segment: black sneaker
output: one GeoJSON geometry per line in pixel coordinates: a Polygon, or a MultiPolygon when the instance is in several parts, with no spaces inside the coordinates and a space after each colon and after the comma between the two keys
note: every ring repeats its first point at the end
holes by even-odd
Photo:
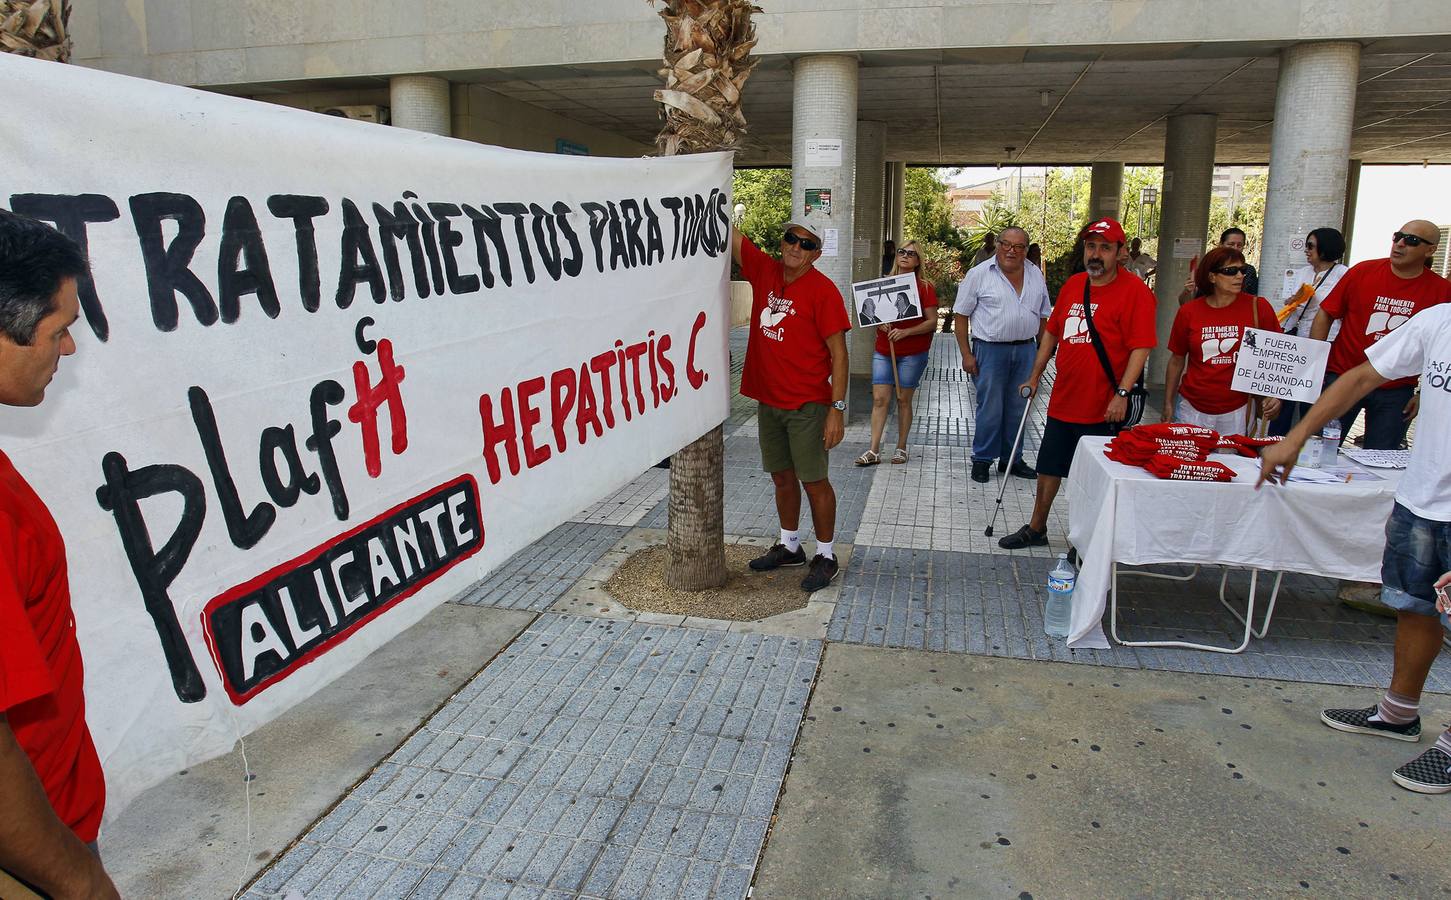
{"type": "Polygon", "coordinates": [[[1012,465],[1009,471],[1012,476],[1028,479],[1036,479],[1038,473],[1034,468],[1019,460],[1012,465]]]}
{"type": "Polygon", "coordinates": [[[1451,792],[1451,756],[1440,749],[1433,746],[1416,758],[1392,772],[1392,777],[1395,782],[1408,790],[1428,794],[1437,794],[1451,792]]]}
{"type": "Polygon", "coordinates": [[[1024,525],[1017,531],[1000,539],[999,548],[1014,550],[1035,546],[1047,546],[1048,540],[1046,532],[1036,532],[1028,525],[1024,525]]]}
{"type": "Polygon", "coordinates": [[[827,558],[819,554],[812,559],[808,573],[801,583],[802,589],[809,593],[817,591],[825,587],[832,582],[839,572],[839,564],[835,558],[827,558]]]}
{"type": "Polygon", "coordinates": [[[799,548],[794,553],[787,550],[783,544],[778,543],[772,547],[764,554],[749,561],[749,566],[752,570],[760,572],[768,571],[783,567],[798,567],[806,564],[806,558],[803,549],[799,548]]]}
{"type": "Polygon", "coordinates": [[[1400,725],[1377,721],[1372,721],[1370,717],[1378,711],[1377,705],[1364,709],[1324,709],[1321,714],[1322,721],[1331,728],[1346,732],[1375,735],[1408,742],[1418,742],[1421,734],[1421,726],[1419,717],[1411,722],[1400,725]]]}
{"type": "Polygon", "coordinates": [[[986,483],[989,479],[989,469],[990,461],[981,461],[973,460],[971,467],[971,478],[973,482],[986,483]]]}

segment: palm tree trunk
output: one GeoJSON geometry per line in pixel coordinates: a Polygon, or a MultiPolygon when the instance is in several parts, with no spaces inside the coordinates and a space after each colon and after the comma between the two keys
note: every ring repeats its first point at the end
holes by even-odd
{"type": "Polygon", "coordinates": [[[72,46],[67,27],[71,5],[70,0],[0,0],[0,51],[19,55],[63,62],[69,62],[72,46]]]}
{"type": "MultiPolygon", "coordinates": [[[[734,149],[747,125],[740,108],[740,93],[755,63],[749,57],[755,42],[752,14],[761,10],[748,0],[663,0],[659,13],[666,24],[663,77],[667,85],[654,94],[666,122],[656,142],[664,155],[734,149]]],[[[723,515],[723,428],[718,426],[671,457],[666,583],[676,589],[701,590],[722,585],[726,579],[723,515]]]]}

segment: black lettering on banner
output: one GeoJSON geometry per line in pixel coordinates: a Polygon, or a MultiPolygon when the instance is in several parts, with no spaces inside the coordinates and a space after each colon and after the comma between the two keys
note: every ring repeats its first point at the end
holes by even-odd
{"type": "MultiPolygon", "coordinates": [[[[119,218],[120,212],[114,200],[107,196],[95,194],[64,195],[44,194],[15,194],[10,197],[10,208],[14,213],[53,223],[56,228],[76,242],[83,255],[89,258],[88,224],[110,222],[119,218]]],[[[99,341],[106,342],[109,336],[109,326],[91,274],[78,279],[77,286],[80,306],[87,323],[99,341]]]]}
{"type": "Polygon", "coordinates": [[[412,595],[485,546],[476,481],[467,474],[396,507],[306,553],[221,594],[207,604],[202,616],[203,630],[228,696],[240,706],[338,645],[368,621],[412,595]]]}
{"type": "Polygon", "coordinates": [[[259,444],[259,470],[264,486],[272,500],[279,506],[286,508],[294,506],[299,500],[301,493],[316,495],[321,489],[321,483],[317,474],[304,470],[293,424],[282,427],[270,426],[263,429],[259,444]],[[287,469],[287,481],[283,480],[277,466],[277,456],[280,452],[287,469]]]}
{"type": "Polygon", "coordinates": [[[268,503],[260,502],[248,513],[243,513],[243,505],[228,466],[213,410],[206,392],[201,387],[193,386],[188,391],[188,398],[193,419],[218,495],[230,541],[239,549],[247,549],[256,545],[276,521],[276,508],[268,503]]]}
{"type": "Polygon", "coordinates": [[[375,304],[384,302],[386,288],[371,237],[371,230],[354,203],[345,197],[342,201],[343,226],[341,240],[341,264],[335,302],[339,309],[347,309],[353,302],[357,284],[367,281],[375,304]]]}
{"type": "Polygon", "coordinates": [[[503,237],[501,220],[496,212],[485,204],[476,208],[466,204],[461,207],[465,215],[471,220],[477,254],[481,269],[481,277],[486,288],[492,288],[496,282],[491,266],[491,257],[488,246],[485,242],[486,237],[498,255],[499,277],[506,286],[512,286],[512,272],[509,254],[503,237]]]}
{"type": "Polygon", "coordinates": [[[681,250],[681,234],[682,230],[681,217],[681,209],[682,203],[679,197],[665,197],[660,200],[662,206],[671,211],[673,221],[671,259],[675,259],[682,255],[681,250]]]}
{"type": "Polygon", "coordinates": [[[563,262],[564,273],[570,277],[578,276],[583,267],[584,257],[579,238],[569,221],[570,207],[562,202],[554,202],[552,209],[554,216],[570,247],[570,255],[563,262]]]}
{"type": "Polygon", "coordinates": [[[587,215],[590,240],[595,252],[596,270],[602,274],[604,270],[604,254],[603,239],[609,214],[605,206],[594,202],[583,202],[580,207],[587,215]]]}
{"type": "Polygon", "coordinates": [[[429,210],[437,222],[438,237],[442,252],[445,277],[449,292],[455,295],[459,295],[477,292],[480,287],[479,277],[473,274],[461,275],[454,250],[463,244],[463,235],[454,228],[451,219],[464,215],[457,204],[436,202],[429,204],[429,210]]]}
{"type": "Polygon", "coordinates": [[[533,284],[536,278],[532,255],[529,248],[529,241],[525,229],[524,218],[528,213],[528,208],[525,204],[516,202],[494,204],[494,210],[498,213],[514,217],[514,222],[518,249],[523,266],[527,282],[533,284]]]}
{"type": "Polygon", "coordinates": [[[229,200],[224,216],[218,263],[218,296],[221,320],[229,324],[237,321],[240,314],[240,297],[246,294],[255,294],[259,305],[269,318],[277,319],[281,309],[266,250],[254,211],[245,197],[235,196],[229,200]],[[245,266],[239,266],[239,261],[244,258],[245,266]]]}
{"type": "Polygon", "coordinates": [[[643,205],[647,225],[646,244],[646,265],[664,261],[665,257],[662,234],[658,215],[654,211],[647,198],[643,205]]]}
{"type": "Polygon", "coordinates": [[[314,386],[310,396],[312,434],[305,442],[306,447],[317,454],[322,469],[324,481],[330,492],[335,517],[341,521],[346,521],[349,515],[350,507],[331,440],[341,431],[341,421],[330,416],[327,407],[341,404],[345,398],[345,392],[341,384],[334,380],[325,380],[314,386]]]}
{"type": "Polygon", "coordinates": [[[532,230],[536,248],[539,254],[541,262],[552,280],[558,281],[562,275],[563,262],[560,252],[557,225],[553,216],[537,204],[530,204],[529,208],[533,219],[532,230]]]}
{"type": "MultiPolygon", "coordinates": [[[[420,226],[420,234],[433,278],[434,292],[440,295],[444,293],[444,278],[439,251],[435,233],[435,223],[420,203],[414,202],[411,208],[420,226]]],[[[404,198],[416,199],[417,195],[410,190],[403,193],[404,198]]]]}
{"type": "Polygon", "coordinates": [[[431,295],[419,232],[419,224],[413,217],[404,203],[400,201],[395,203],[392,212],[378,202],[373,204],[373,212],[378,225],[380,244],[388,279],[389,295],[394,302],[404,300],[405,292],[397,246],[398,239],[404,239],[408,246],[415,287],[418,297],[425,298],[431,295]]]}
{"type": "Polygon", "coordinates": [[[198,322],[206,327],[215,324],[219,316],[217,304],[204,284],[190,269],[190,263],[197,248],[205,236],[205,215],[199,203],[189,195],[160,192],[134,195],[129,202],[146,273],[154,323],[164,333],[178,328],[179,312],[175,294],[180,293],[189,301],[198,322]],[[165,241],[161,223],[168,219],[177,224],[177,234],[168,245],[165,241]]]}
{"type": "Polygon", "coordinates": [[[320,307],[320,272],[313,219],[326,214],[330,208],[327,200],[321,197],[300,195],[272,195],[267,202],[269,210],[275,217],[291,219],[294,226],[299,278],[299,288],[304,310],[315,313],[320,307]]]}
{"type": "Polygon", "coordinates": [[[95,493],[100,506],[114,515],[121,541],[143,599],[145,608],[154,623],[177,697],[184,703],[198,702],[206,697],[206,687],[189,649],[168,591],[184,566],[198,538],[205,516],[206,501],[203,485],[197,476],[178,465],[153,465],[130,471],[125,457],[112,451],[102,458],[103,485],[95,493]],[[179,494],[184,505],[174,530],[159,550],[155,549],[140,508],[140,501],[167,493],[179,494]]]}

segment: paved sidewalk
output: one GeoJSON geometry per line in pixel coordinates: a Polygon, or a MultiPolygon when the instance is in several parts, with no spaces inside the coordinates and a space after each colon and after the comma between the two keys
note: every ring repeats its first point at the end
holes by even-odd
{"type": "MultiPolygon", "coordinates": [[[[933,764],[956,773],[936,787],[912,775],[923,748],[905,746],[888,712],[907,700],[884,672],[957,671],[961,688],[993,678],[988,717],[1029,716],[1035,740],[1049,741],[1059,708],[1134,732],[1164,728],[1195,744],[1173,771],[1191,795],[1236,788],[1196,751],[1239,734],[1240,719],[1182,716],[1169,701],[1103,688],[1106,681],[1149,686],[1155,670],[1179,673],[1175,696],[1284,695],[1273,726],[1289,715],[1304,738],[1322,738],[1313,703],[1339,695],[1367,704],[1388,678],[1393,621],[1346,609],[1335,602],[1333,581],[1287,576],[1270,636],[1238,656],[1140,648],[1070,651],[1041,632],[1043,587],[1053,555],[1065,548],[1066,500],[1052,514],[1050,547],[1008,554],[984,535],[1002,481],[975,484],[967,478],[973,399],[951,336],[939,335],[921,388],[907,465],[853,466],[870,437],[866,421],[853,422],[830,464],[838,499],[837,546],[847,561],[840,579],[802,611],[751,624],[636,614],[606,596],[599,585],[631,550],[664,539],[669,473],[654,468],[536,543],[454,601],[484,613],[536,616],[513,643],[319,819],[248,889],[247,897],[746,897],[754,878],[757,896],[908,896],[999,896],[1046,885],[1050,896],[1072,891],[1071,872],[1023,873],[1054,864],[1053,842],[1082,839],[1054,825],[1046,807],[991,832],[1036,848],[1015,871],[994,870],[975,855],[987,818],[964,807],[949,816],[929,810],[935,793],[988,782],[985,752],[1013,755],[1011,729],[982,745],[956,712],[955,740],[966,742],[933,764]],[[871,856],[868,836],[917,834],[934,821],[946,830],[918,856],[879,847],[879,866],[841,865],[839,887],[823,887],[841,859],[810,854],[817,843],[871,856]],[[872,696],[872,729],[889,728],[875,746],[854,736],[828,696],[851,695],[852,685],[872,696]],[[866,813],[868,799],[903,789],[914,794],[892,799],[885,824],[866,813]],[[844,672],[821,674],[822,656],[852,662],[844,672]],[[842,754],[869,755],[869,766],[841,767],[842,754]],[[798,736],[811,753],[791,760],[798,736]]],[[[1218,605],[1216,572],[1183,584],[1125,582],[1120,597],[1129,634],[1226,640],[1237,623],[1218,605]]],[[[758,469],[753,405],[736,396],[726,428],[726,539],[769,544],[777,531],[770,479],[758,469]]],[[[1384,748],[1369,772],[1355,772],[1348,753],[1336,777],[1373,779],[1365,788],[1317,808],[1340,827],[1332,806],[1375,805],[1391,821],[1397,808],[1444,827],[1451,804],[1399,792],[1380,769],[1410,745],[1384,748]]],[[[1247,890],[1257,881],[1233,875],[1234,859],[1218,856],[1198,862],[1190,885],[1186,868],[1121,886],[1121,893],[1247,890]]],[[[1273,828],[1287,813],[1274,799],[1293,772],[1266,765],[1264,791],[1203,809],[1249,828],[1273,828]]],[[[1176,838],[1176,823],[1159,814],[1148,831],[1127,827],[1095,837],[1120,854],[1176,838]]],[[[1027,520],[1034,483],[1010,478],[995,533],[1005,535],[1027,520]]],[[[1395,874],[1451,882],[1445,863],[1406,862],[1395,874]]],[[[1102,784],[1129,792],[1146,773],[1127,760],[1102,784]]],[[[1027,430],[1027,459],[1033,461],[1044,419],[1041,399],[1027,430]]],[[[1340,869],[1334,879],[1305,876],[1313,886],[1367,887],[1340,869]]],[[[1431,673],[1428,690],[1451,690],[1451,667],[1442,661],[1431,673]]],[[[1444,698],[1428,697],[1428,730],[1444,719],[1444,698]]],[[[738,378],[746,333],[731,335],[738,378]]],[[[931,733],[945,724],[920,717],[914,726],[931,733]]],[[[1136,807],[1113,801],[1123,825],[1136,807]]],[[[1295,865],[1312,870],[1321,858],[1300,855],[1295,865]]],[[[1053,802],[1072,815],[1072,799],[1060,793],[1053,802]]],[[[1106,872],[1097,892],[1116,893],[1106,872]]]]}

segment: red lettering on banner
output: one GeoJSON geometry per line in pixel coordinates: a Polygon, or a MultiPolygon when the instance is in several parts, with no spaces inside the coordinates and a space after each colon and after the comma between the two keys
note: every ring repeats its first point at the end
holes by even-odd
{"type": "Polygon", "coordinates": [[[348,418],[361,426],[365,463],[368,476],[378,478],[382,470],[377,418],[378,407],[386,403],[388,408],[391,432],[391,448],[394,455],[401,455],[408,447],[406,414],[399,387],[405,376],[404,367],[395,365],[391,340],[383,339],[378,341],[377,354],[380,366],[380,377],[377,385],[370,385],[367,365],[362,361],[356,361],[353,366],[357,399],[348,411],[348,418]]]}

